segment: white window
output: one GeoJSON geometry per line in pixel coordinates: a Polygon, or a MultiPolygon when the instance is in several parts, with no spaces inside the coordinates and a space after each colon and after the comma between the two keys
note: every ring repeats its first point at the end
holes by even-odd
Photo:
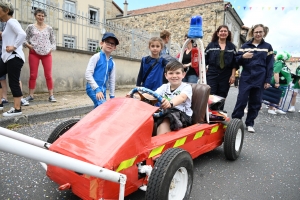
{"type": "Polygon", "coordinates": [[[88,51],[95,52],[96,52],[97,46],[98,48],[99,41],[93,40],[88,40],[88,51]]]}
{"type": "Polygon", "coordinates": [[[69,48],[75,48],[75,37],[69,36],[64,36],[64,47],[69,48]]]}
{"type": "Polygon", "coordinates": [[[97,25],[99,20],[98,19],[99,13],[98,15],[98,10],[93,8],[89,8],[89,14],[90,24],[97,25]]]}
{"type": "Polygon", "coordinates": [[[75,20],[76,9],[76,5],[75,2],[70,1],[66,0],[65,3],[64,10],[66,11],[64,15],[65,15],[65,17],[70,19],[75,20]]]}
{"type": "Polygon", "coordinates": [[[36,10],[38,8],[44,9],[45,11],[46,8],[45,3],[46,5],[46,0],[32,0],[31,6],[32,4],[32,10],[36,10]]]}

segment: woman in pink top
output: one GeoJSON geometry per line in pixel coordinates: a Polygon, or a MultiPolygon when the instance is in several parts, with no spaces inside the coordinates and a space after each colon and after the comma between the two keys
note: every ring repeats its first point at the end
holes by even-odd
{"type": "Polygon", "coordinates": [[[52,27],[44,23],[44,19],[46,15],[45,11],[41,9],[35,9],[34,15],[36,19],[36,23],[28,25],[26,32],[27,35],[26,38],[25,46],[29,48],[29,64],[30,68],[29,91],[30,96],[26,97],[26,101],[34,101],[34,93],[38,71],[39,62],[41,59],[44,69],[44,73],[49,94],[49,102],[57,102],[53,95],[53,90],[52,67],[52,58],[51,51],[56,49],[56,45],[55,38],[52,27]]]}

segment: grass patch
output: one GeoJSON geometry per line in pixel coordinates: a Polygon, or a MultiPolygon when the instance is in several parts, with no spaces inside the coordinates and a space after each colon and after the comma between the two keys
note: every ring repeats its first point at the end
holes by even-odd
{"type": "Polygon", "coordinates": [[[17,129],[17,128],[21,128],[23,126],[20,124],[11,124],[6,127],[6,128],[10,130],[17,129]]]}

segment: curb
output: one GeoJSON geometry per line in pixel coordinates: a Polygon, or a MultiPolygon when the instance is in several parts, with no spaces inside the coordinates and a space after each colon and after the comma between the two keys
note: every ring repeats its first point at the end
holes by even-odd
{"type": "Polygon", "coordinates": [[[76,116],[84,115],[88,113],[93,110],[94,106],[83,106],[85,107],[80,107],[76,108],[66,109],[44,113],[40,113],[27,115],[22,115],[22,116],[6,118],[1,120],[0,122],[0,126],[2,127],[6,127],[11,124],[19,124],[23,125],[49,121],[56,119],[66,118],[76,116]]]}

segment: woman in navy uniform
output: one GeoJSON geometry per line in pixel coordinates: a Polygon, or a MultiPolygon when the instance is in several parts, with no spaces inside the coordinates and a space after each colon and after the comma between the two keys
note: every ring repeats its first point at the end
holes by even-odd
{"type": "Polygon", "coordinates": [[[243,66],[243,70],[240,78],[239,87],[239,92],[234,110],[232,114],[232,118],[236,118],[241,119],[244,114],[244,110],[248,102],[248,110],[247,117],[245,123],[247,127],[248,132],[254,133],[255,131],[253,127],[255,118],[256,118],[261,107],[262,96],[263,90],[270,87],[270,81],[272,76],[273,70],[274,59],[272,46],[263,39],[268,34],[269,28],[261,24],[257,24],[249,30],[248,34],[252,38],[244,44],[242,46],[239,50],[236,56],[236,60],[239,65],[243,66]]]}
{"type": "MultiPolygon", "coordinates": [[[[232,85],[235,81],[235,74],[238,67],[236,63],[235,57],[236,51],[235,45],[231,41],[231,33],[226,25],[220,25],[213,35],[211,43],[210,42],[205,50],[205,61],[208,66],[207,76],[207,83],[211,88],[211,94],[220,96],[226,98],[228,94],[231,83],[232,85]]],[[[224,104],[218,109],[223,110],[224,104]]]]}

